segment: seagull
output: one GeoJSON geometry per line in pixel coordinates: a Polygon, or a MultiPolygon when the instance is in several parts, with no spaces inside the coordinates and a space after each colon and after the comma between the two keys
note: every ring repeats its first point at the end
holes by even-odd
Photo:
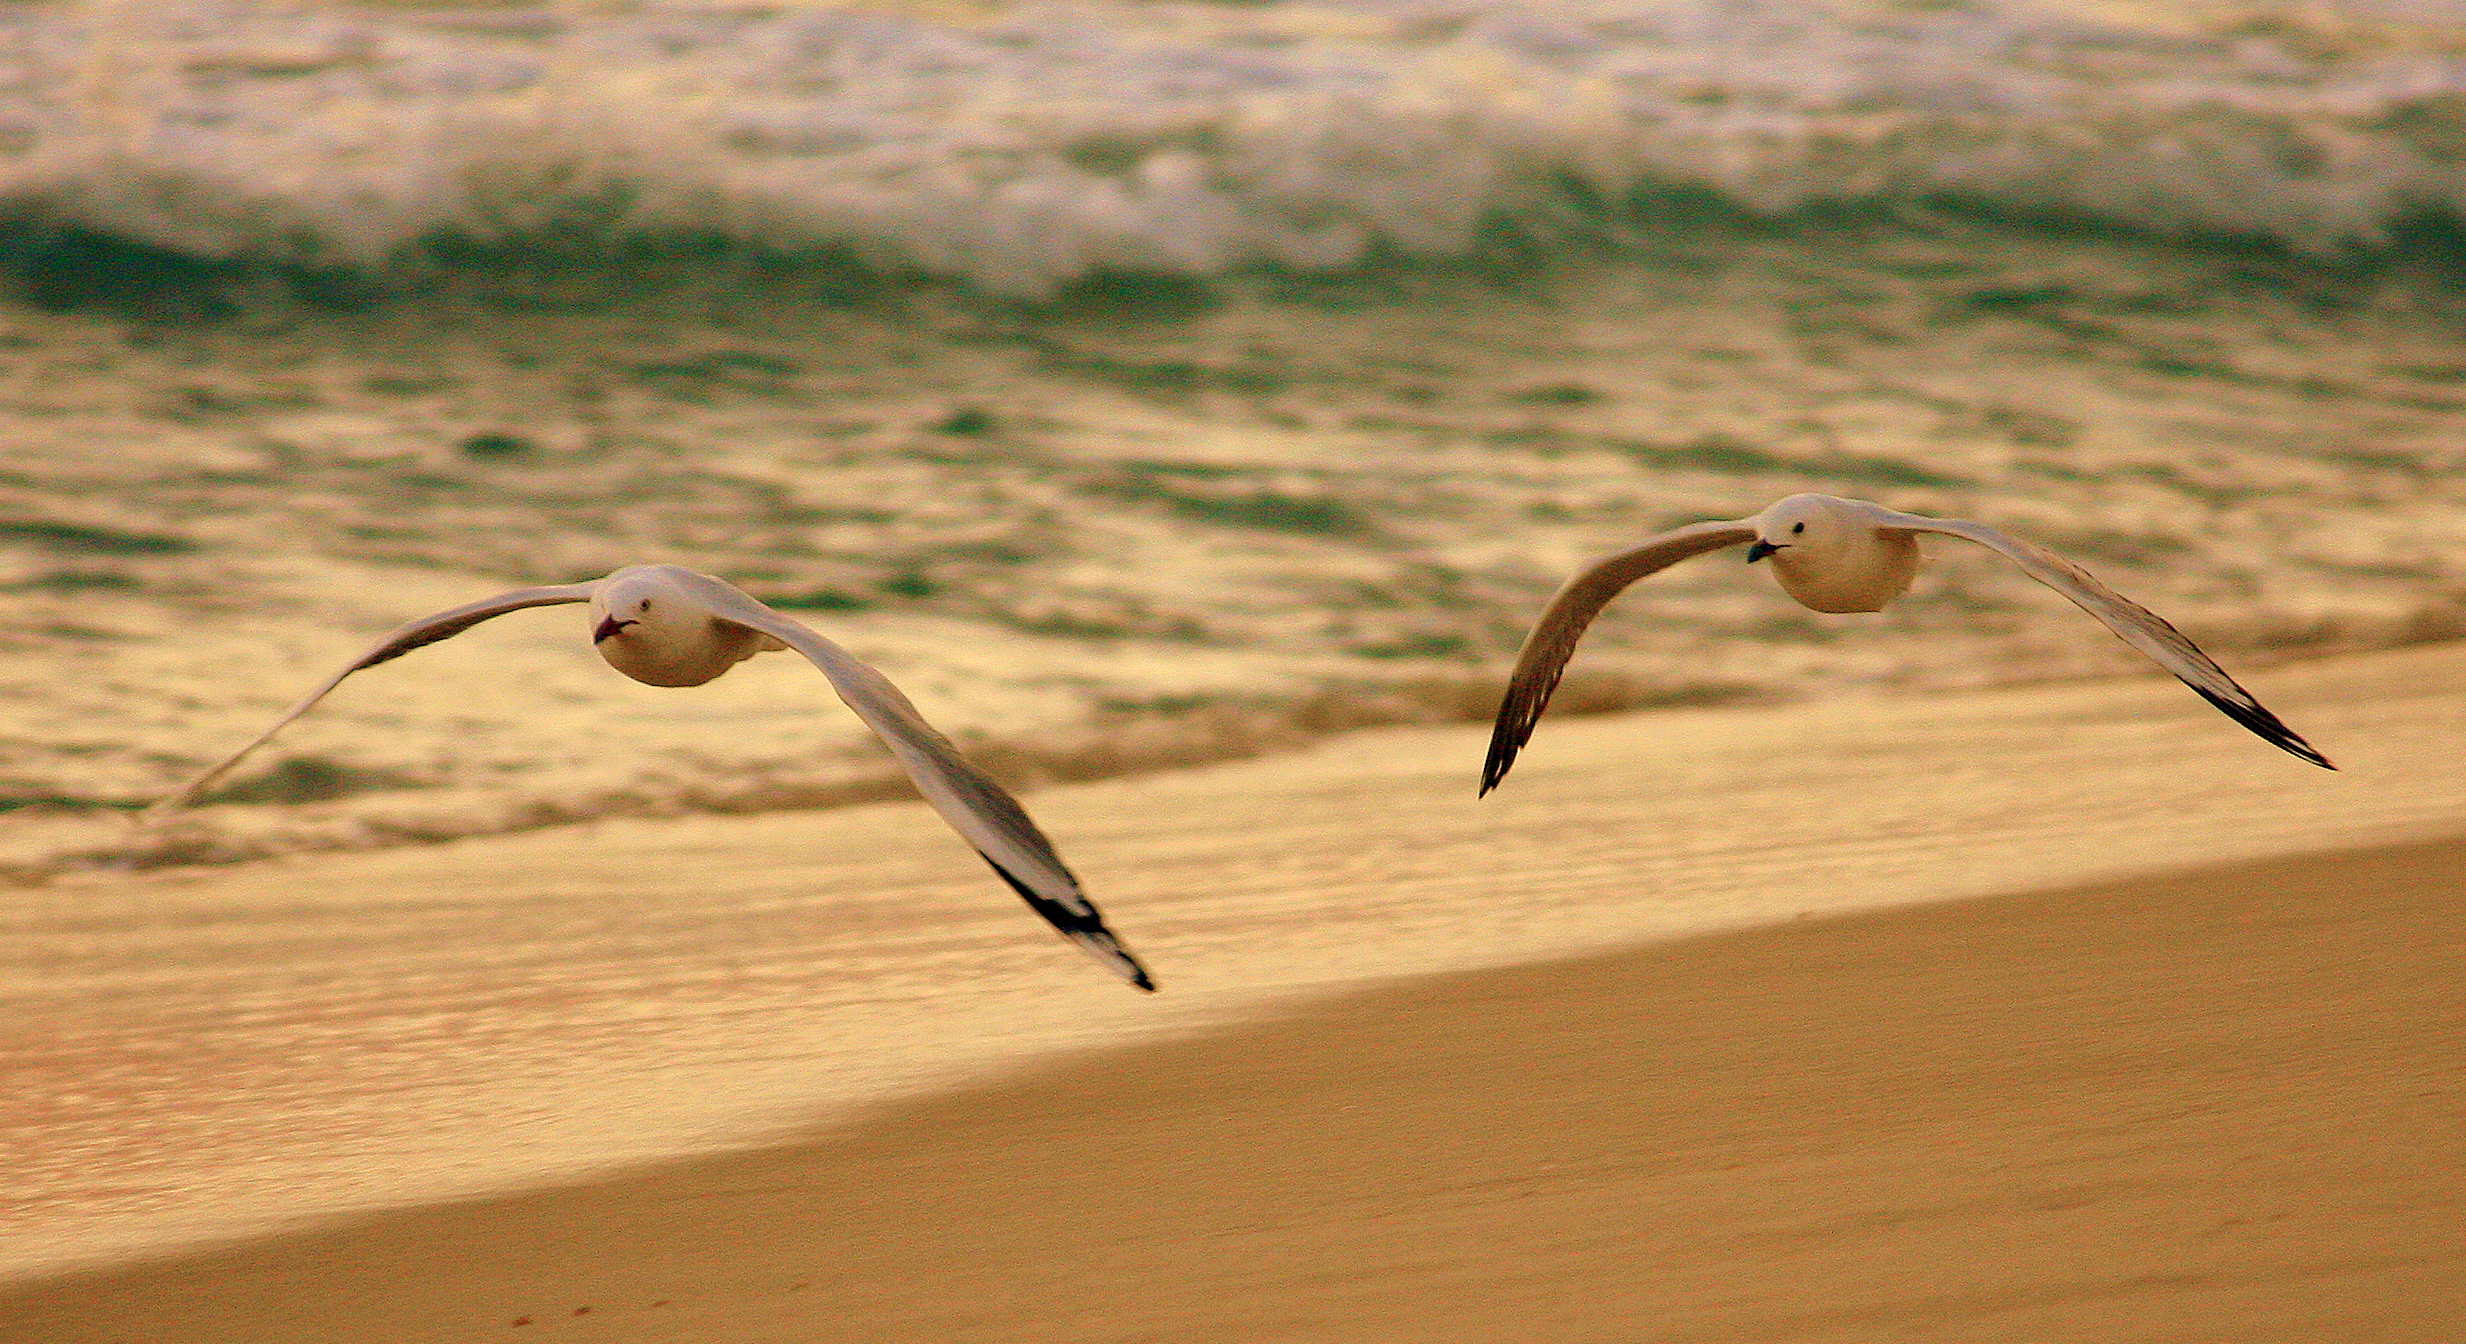
{"type": "Polygon", "coordinates": [[[659,687],[691,687],[709,682],[757,653],[794,649],[828,677],[840,697],[892,752],[923,797],[1038,914],[1098,961],[1142,991],[1155,989],[1148,972],[1111,932],[1051,843],[1012,795],[964,758],[884,675],[819,634],[722,580],[692,570],[665,564],[628,566],[592,582],[520,589],[427,616],[397,628],[282,714],[264,733],[147,810],[153,817],[189,802],[353,674],[453,636],[495,617],[530,607],[588,603],[594,647],[609,665],[636,681],[659,687]]]}
{"type": "Polygon", "coordinates": [[[1745,542],[1749,564],[1770,558],[1774,577],[1787,595],[1818,613],[1876,612],[1907,589],[1919,568],[1918,533],[1954,536],[1998,552],[2105,624],[2115,635],[2177,677],[2226,715],[2270,743],[2320,767],[2335,769],[2329,760],[2288,727],[2169,622],[2111,590],[2083,569],[2036,546],[1980,523],[1902,513],[1871,502],[1804,492],[1781,499],[1750,519],[1696,523],[1676,528],[1581,572],[1558,592],[1525,642],[1495,721],[1479,794],[1496,789],[1533,732],[1583,632],[1601,609],[1631,583],[1690,558],[1745,542]]]}

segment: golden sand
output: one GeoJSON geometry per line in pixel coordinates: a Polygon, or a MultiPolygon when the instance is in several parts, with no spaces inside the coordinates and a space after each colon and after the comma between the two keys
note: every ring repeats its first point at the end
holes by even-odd
{"type": "Polygon", "coordinates": [[[353,1219],[331,1229],[0,1295],[0,1339],[51,1344],[172,1338],[192,1344],[466,1344],[477,1340],[790,1341],[1347,1341],[1869,1341],[2450,1341],[2466,1321],[2466,1142],[2455,1048],[2466,1019],[2466,849],[2455,842],[2211,868],[2178,877],[1781,925],[1572,961],[1407,981],[1194,1040],[1107,1051],[738,1155],[664,1163],[574,1186],[353,1219]]]}
{"type": "Polygon", "coordinates": [[[1050,1055],[1211,1029],[1306,995],[1418,974],[1505,964],[1712,929],[2449,833],[2466,810],[2466,650],[2446,647],[2304,666],[2256,678],[2256,690],[2346,767],[2331,775],[2271,751],[2166,679],[1546,723],[1504,790],[1473,800],[1483,734],[1460,728],[1372,732],[1287,757],[1037,792],[1029,802],[1164,990],[1153,998],[1127,992],[1048,935],[919,804],[747,817],[611,822],[445,846],[66,882],[10,894],[5,913],[14,1201],[0,1262],[20,1275],[381,1207],[468,1195],[757,1141],[1050,1055]]]}

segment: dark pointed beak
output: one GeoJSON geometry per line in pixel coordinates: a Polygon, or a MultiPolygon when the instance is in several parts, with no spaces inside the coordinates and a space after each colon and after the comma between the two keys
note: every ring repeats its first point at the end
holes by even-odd
{"type": "Polygon", "coordinates": [[[1784,548],[1758,538],[1747,550],[1747,561],[1751,564],[1764,559],[1784,548]]]}
{"type": "Polygon", "coordinates": [[[594,630],[593,639],[595,645],[620,632],[625,628],[639,622],[608,617],[603,619],[594,630]]]}

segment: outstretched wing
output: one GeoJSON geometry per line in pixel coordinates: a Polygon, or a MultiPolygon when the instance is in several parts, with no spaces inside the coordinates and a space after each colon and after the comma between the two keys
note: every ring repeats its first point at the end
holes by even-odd
{"type": "Polygon", "coordinates": [[[2058,592],[2103,623],[2124,642],[2155,661],[2235,721],[2263,739],[2313,764],[2335,770],[2334,764],[2262,704],[2187,637],[2162,618],[2117,593],[2082,568],[2031,543],[1978,523],[1880,511],[1879,527],[1910,532],[1930,532],[1965,539],[2007,556],[2032,578],[2058,592]]]}
{"type": "Polygon", "coordinates": [[[775,638],[803,655],[828,677],[839,695],[893,753],[925,799],[1033,909],[1070,940],[1139,989],[1154,990],[1152,977],[1109,929],[1051,843],[1010,793],[964,758],[954,744],[928,724],[906,696],[878,671],[801,623],[710,577],[683,571],[676,577],[714,616],[775,638]]]}
{"type": "Polygon", "coordinates": [[[297,702],[260,735],[168,797],[146,809],[149,816],[172,810],[194,799],[282,729],[308,711],[352,673],[393,659],[413,650],[448,638],[494,617],[523,608],[590,601],[597,583],[521,589],[425,617],[397,628],[366,653],[297,702]]]}
{"type": "Polygon", "coordinates": [[[1696,523],[1661,534],[1639,547],[1604,561],[1578,574],[1558,592],[1525,642],[1497,715],[1479,793],[1484,796],[1502,781],[1542,715],[1581,636],[1598,613],[1622,590],[1636,581],[1686,559],[1754,539],[1756,530],[1744,520],[1696,523]]]}

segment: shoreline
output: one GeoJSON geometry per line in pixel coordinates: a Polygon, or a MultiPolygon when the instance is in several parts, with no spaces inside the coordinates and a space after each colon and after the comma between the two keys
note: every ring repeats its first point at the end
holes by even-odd
{"type": "Polygon", "coordinates": [[[1388,729],[1274,757],[1040,792],[1034,805],[1117,930],[1157,970],[1164,994],[1127,995],[1050,937],[919,804],[885,803],[826,812],[603,823],[412,850],[301,856],[236,869],[171,871],[12,892],[0,908],[14,1093],[0,1135],[19,1154],[17,1218],[0,1228],[0,1271],[19,1277],[378,1209],[571,1180],[697,1152],[734,1150],[1068,1053],[1209,1032],[1333,990],[1855,909],[2022,891],[2165,870],[2450,834],[2466,808],[2466,762],[2444,748],[2466,721],[2466,648],[2423,649],[2286,669],[2257,688],[2346,768],[2318,772],[2251,739],[2170,682],[2106,682],[1896,700],[1567,720],[1546,725],[1506,789],[1475,803],[1471,781],[1487,734],[1469,727],[1388,729]]]}
{"type": "MultiPolygon", "coordinates": [[[[507,797],[496,814],[450,821],[412,809],[378,811],[389,798],[420,802],[422,789],[346,794],[376,807],[346,812],[290,803],[192,803],[141,832],[146,838],[124,850],[67,851],[0,867],[0,890],[30,888],[86,877],[251,865],[294,856],[385,851],[574,828],[610,819],[671,819],[827,811],[917,799],[909,779],[871,737],[852,737],[842,759],[859,764],[835,775],[751,785],[734,794],[699,785],[667,797],[646,791],[507,797]]],[[[1506,676],[1497,675],[1333,683],[1288,695],[1204,704],[1192,711],[1064,725],[1044,739],[989,738],[974,733],[961,745],[969,757],[1024,796],[1052,786],[1115,781],[1309,751],[1354,733],[1486,723],[1506,676]]],[[[1553,716],[1575,719],[1712,707],[1776,707],[1815,699],[1785,699],[1769,688],[1729,682],[1660,682],[1631,672],[1576,670],[1554,697],[1553,716]]],[[[125,821],[135,835],[150,801],[79,801],[0,810],[0,817],[41,824],[97,816],[125,821]]],[[[256,786],[304,758],[284,758],[270,769],[262,758],[283,757],[270,742],[235,773],[256,786]]],[[[2129,672],[2003,681],[1970,690],[2105,681],[2129,672]]],[[[2341,644],[2260,664],[2278,666],[2356,655],[2357,649],[2341,644]]],[[[1889,688],[1886,698],[1916,697],[1938,689],[1921,685],[1889,688]]]]}
{"type": "MultiPolygon", "coordinates": [[[[2421,483],[2455,467],[2462,377],[2449,295],[2394,282],[2327,308],[2238,278],[2240,264],[2100,241],[1960,232],[1936,237],[1698,239],[1655,257],[1570,257],[1505,290],[1474,276],[1410,275],[1351,294],[1244,293],[1190,313],[823,309],[776,292],[722,311],[678,296],[610,309],[506,308],[451,294],[288,326],[160,323],[109,310],[0,312],[20,364],[1,401],[0,580],[24,609],[0,672],[21,719],[0,750],[10,812],[0,875],[129,846],[119,818],[73,810],[157,797],[259,730],[385,627],[507,587],[570,581],[650,558],[716,573],[812,621],[900,683],[940,728],[1048,775],[1106,774],[1110,722],[1140,720],[1138,751],[1169,761],[1234,754],[1214,739],[1312,730],[1327,686],[1360,686],[1390,707],[1326,706],[1335,720],[1472,717],[1462,686],[1503,672],[1547,597],[1578,566],[1675,522],[1745,515],[1801,489],[2004,526],[2083,564],[2242,671],[2296,648],[2395,646],[2466,632],[2452,565],[2420,540],[2454,531],[2453,503],[2421,483]]],[[[156,859],[504,831],[539,817],[872,793],[872,749],[807,670],[758,660],[680,701],[652,695],[598,666],[560,620],[509,617],[355,679],[232,782],[280,812],[202,821],[156,859]]],[[[1816,617],[1735,564],[1683,566],[1629,591],[1596,622],[1573,672],[1605,671],[1616,703],[1668,690],[1831,694],[2140,671],[2136,655],[1999,559],[1952,542],[1905,599],[1875,619],[1816,617]]]]}
{"type": "Polygon", "coordinates": [[[2454,886],[2466,839],[2205,868],[2161,877],[1812,919],[1346,991],[1203,1035],[1055,1059],[753,1151],[687,1159],[568,1185],[352,1218],[335,1227],[0,1291],[0,1339],[82,1344],[178,1323],[183,1341],[574,1339],[1186,1340],[1503,1338],[1545,1327],[1555,1339],[1626,1339],[1647,1318],[1657,1339],[1826,1340],[1929,1326],[1972,1339],[2320,1338],[2432,1340],[2456,1326],[2466,1255],[2437,1235],[2466,1191],[2443,1048],[2465,1016],[2466,908],[2431,887],[2454,886]]]}
{"type": "MultiPolygon", "coordinates": [[[[73,809],[157,798],[262,728],[386,627],[516,585],[568,582],[651,558],[715,573],[812,621],[898,682],[942,730],[1036,776],[1116,774],[1123,754],[1173,764],[1315,733],[1322,720],[1482,718],[1533,617],[1575,568],[1675,522],[1748,515],[1789,491],[1818,490],[2004,526],[2085,565],[2243,672],[2296,648],[2397,646],[2466,632],[2455,565],[2421,539],[2455,531],[2454,503],[2422,483],[2454,468],[2464,398],[2452,294],[2388,278],[2329,307],[2253,280],[2245,263],[2120,242],[1961,230],[1935,236],[1675,238],[1651,256],[1567,256],[1505,289],[1474,274],[1411,273],[1328,292],[1249,288],[1194,311],[980,310],[940,302],[824,309],[782,291],[717,306],[666,290],[609,307],[508,306],[450,292],[296,323],[176,323],[115,310],[0,306],[0,334],[21,356],[0,398],[0,582],[23,608],[0,677],[20,714],[0,747],[0,806],[22,802],[0,829],[0,880],[49,867],[335,849],[523,829],[543,819],[893,794],[871,745],[808,669],[763,659],[676,700],[616,678],[550,615],[507,618],[353,679],[231,782],[280,806],[233,806],[136,845],[119,817],[73,809]],[[1359,687],[1382,705],[1330,704],[1327,687],[1359,687]]],[[[1574,668],[1622,705],[1668,693],[1818,695],[2141,672],[2138,656],[2000,559],[1951,541],[1906,598],[1875,618],[1815,616],[1736,563],[1679,566],[1604,610],[1574,668]]]]}
{"type": "MultiPolygon", "coordinates": [[[[466,819],[461,825],[416,811],[319,814],[315,805],[245,803],[241,813],[219,811],[213,802],[189,805],[152,829],[146,842],[125,850],[69,851],[0,867],[0,890],[36,888],[64,881],[171,870],[224,869],[307,855],[378,852],[569,829],[611,819],[645,820],[819,812],[916,799],[911,783],[866,737],[843,754],[869,765],[824,778],[750,786],[735,796],[697,787],[678,797],[628,791],[582,797],[537,796],[506,799],[499,815],[466,819]]],[[[1025,797],[1050,787],[1126,780],[1317,750],[1351,735],[1395,729],[1487,725],[1505,672],[1492,676],[1333,684],[1282,698],[1204,706],[1189,715],[1157,714],[1105,726],[1074,724],[1043,740],[977,738],[962,744],[967,754],[1025,797]]],[[[1744,682],[1667,682],[1616,668],[1570,670],[1551,699],[1552,722],[1709,709],[1768,709],[2163,680],[2143,665],[2094,672],[2060,671],[1948,687],[1919,683],[1796,697],[1744,682]]],[[[2313,648],[2280,646],[2267,658],[2236,650],[2247,674],[2434,647],[2458,641],[2445,631],[2436,637],[2361,644],[2341,636],[2313,648]]],[[[64,808],[34,805],[0,814],[37,824],[102,814],[136,825],[147,803],[81,804],[64,808]]],[[[265,763],[252,757],[242,779],[266,774],[265,763]]],[[[281,756],[271,743],[261,756],[281,756]]]]}

